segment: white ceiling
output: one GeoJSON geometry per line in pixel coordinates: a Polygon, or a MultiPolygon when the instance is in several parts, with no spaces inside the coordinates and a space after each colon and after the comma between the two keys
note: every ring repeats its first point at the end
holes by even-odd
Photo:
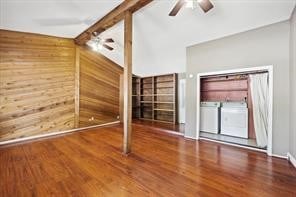
{"type": "Polygon", "coordinates": [[[0,28],[5,29],[18,31],[38,33],[69,38],[74,38],[86,29],[93,23],[105,15],[124,0],[0,0],[0,28]],[[73,25],[64,25],[68,23],[73,25]],[[71,24],[76,22],[79,24],[71,24]]]}
{"type": "MultiPolygon", "coordinates": [[[[133,60],[133,73],[140,75],[148,75],[175,72],[185,72],[186,62],[186,47],[195,44],[215,39],[289,19],[292,11],[295,5],[295,0],[212,0],[214,5],[214,9],[205,14],[198,8],[193,10],[188,8],[183,8],[176,17],[169,17],[168,14],[176,2],[175,0],[155,0],[134,15],[133,60]]],[[[122,1],[116,0],[34,0],[27,1],[14,0],[1,0],[0,21],[0,28],[66,37],[74,37],[80,33],[88,27],[90,23],[103,16],[122,1]],[[63,22],[68,23],[74,23],[81,20],[81,25],[63,25],[63,22]],[[52,23],[60,23],[60,25],[55,25],[52,23]]],[[[110,51],[103,49],[101,52],[114,61],[121,65],[123,64],[123,23],[119,23],[102,34],[102,37],[112,37],[116,42],[114,51],[110,51]]]]}

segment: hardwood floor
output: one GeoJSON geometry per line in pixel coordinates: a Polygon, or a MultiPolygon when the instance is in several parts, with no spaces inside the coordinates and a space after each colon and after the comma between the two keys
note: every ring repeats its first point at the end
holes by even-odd
{"type": "Polygon", "coordinates": [[[184,133],[185,129],[185,124],[176,124],[163,122],[153,121],[137,119],[133,119],[133,124],[141,126],[142,125],[144,125],[146,128],[149,127],[152,129],[157,130],[168,131],[172,132],[184,133]]]}
{"type": "Polygon", "coordinates": [[[132,154],[126,156],[122,154],[122,130],[120,125],[95,129],[13,146],[0,147],[0,197],[10,196],[14,197],[21,196],[159,196],[286,196],[296,196],[296,170],[286,160],[268,157],[264,154],[234,147],[203,141],[187,140],[180,136],[175,136],[160,132],[147,127],[135,124],[133,129],[132,154]]]}

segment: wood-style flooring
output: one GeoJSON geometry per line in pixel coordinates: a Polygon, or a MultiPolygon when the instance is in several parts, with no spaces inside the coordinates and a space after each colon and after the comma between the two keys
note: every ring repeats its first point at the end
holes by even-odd
{"type": "Polygon", "coordinates": [[[0,147],[0,197],[37,196],[138,196],[241,196],[296,196],[296,169],[284,159],[272,158],[261,153],[206,141],[197,141],[185,139],[181,136],[175,136],[147,127],[136,124],[133,127],[132,155],[126,156],[122,154],[122,130],[120,125],[95,129],[52,138],[12,146],[0,147]]]}
{"type": "Polygon", "coordinates": [[[184,134],[185,130],[185,124],[177,124],[162,122],[157,121],[153,121],[137,119],[133,119],[133,123],[134,125],[145,126],[146,128],[150,127],[155,130],[160,129],[158,130],[164,131],[175,132],[184,134]]]}

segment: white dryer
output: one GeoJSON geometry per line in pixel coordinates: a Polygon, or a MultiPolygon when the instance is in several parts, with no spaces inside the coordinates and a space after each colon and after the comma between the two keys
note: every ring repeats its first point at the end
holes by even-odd
{"type": "Polygon", "coordinates": [[[219,124],[220,117],[219,119],[220,102],[201,102],[200,105],[200,131],[214,133],[218,134],[219,130],[220,122],[219,124]]]}
{"type": "Polygon", "coordinates": [[[248,138],[248,111],[247,104],[244,102],[224,102],[223,104],[222,102],[221,113],[221,129],[220,133],[226,135],[244,138],[248,138]]]}

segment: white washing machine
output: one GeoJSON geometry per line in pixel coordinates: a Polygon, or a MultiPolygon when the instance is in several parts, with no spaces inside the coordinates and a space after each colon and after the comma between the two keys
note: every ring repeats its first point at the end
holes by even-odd
{"type": "Polygon", "coordinates": [[[224,102],[223,104],[222,102],[221,113],[221,128],[220,133],[226,135],[244,138],[248,138],[248,112],[247,103],[245,102],[224,102]]]}
{"type": "Polygon", "coordinates": [[[200,105],[200,131],[218,134],[220,125],[219,120],[220,120],[219,115],[220,106],[220,102],[201,102],[200,105]]]}

